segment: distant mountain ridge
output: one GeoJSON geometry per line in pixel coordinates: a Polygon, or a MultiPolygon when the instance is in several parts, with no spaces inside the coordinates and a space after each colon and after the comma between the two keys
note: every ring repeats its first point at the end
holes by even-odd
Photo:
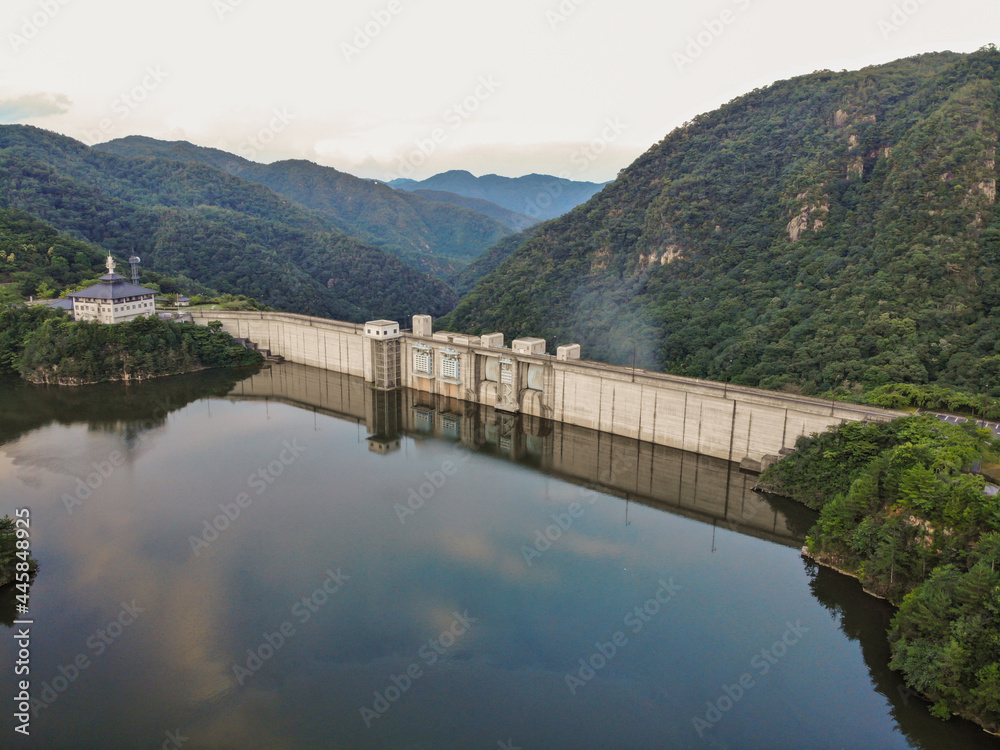
{"type": "Polygon", "coordinates": [[[588,200],[609,183],[582,182],[548,175],[533,174],[515,178],[505,177],[493,174],[477,177],[465,170],[453,170],[435,175],[422,181],[400,178],[387,183],[393,187],[408,192],[428,190],[448,192],[471,198],[487,200],[511,211],[540,220],[556,218],[588,200]]]}
{"type": "Polygon", "coordinates": [[[186,163],[208,165],[249,181],[258,183],[330,220],[333,227],[364,242],[394,253],[416,268],[444,278],[460,269],[502,238],[521,228],[522,221],[511,215],[491,214],[469,206],[394,190],[383,183],[367,180],[304,160],[287,160],[263,165],[217,149],[197,146],[184,141],[168,142],[142,136],[129,136],[97,145],[96,149],[131,158],[163,158],[186,163]]]}
{"type": "Polygon", "coordinates": [[[854,392],[892,382],[936,383],[1000,397],[1000,206],[997,202],[996,150],[1000,133],[1000,54],[992,45],[972,54],[925,54],[853,72],[819,71],[751,92],[674,130],[640,157],[599,194],[567,215],[527,230],[512,249],[500,243],[465,272],[488,271],[440,324],[452,330],[542,336],[554,343],[580,342],[588,358],[664,369],[670,372],[770,388],[854,392]]]}

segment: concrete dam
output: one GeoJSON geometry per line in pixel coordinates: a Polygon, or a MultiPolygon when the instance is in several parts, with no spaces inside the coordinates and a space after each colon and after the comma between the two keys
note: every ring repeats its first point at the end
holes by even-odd
{"type": "MultiPolygon", "coordinates": [[[[753,491],[756,477],[728,461],[519,413],[499,412],[492,407],[412,389],[376,390],[361,378],[292,363],[267,368],[236,384],[228,398],[284,403],[359,424],[371,451],[390,457],[402,448],[402,436],[418,441],[433,439],[452,441],[478,452],[524,465],[567,482],[696,520],[798,549],[815,518],[815,513],[792,501],[766,497],[753,491]]],[[[628,522],[627,505],[621,521],[628,522]]]]}
{"type": "Polygon", "coordinates": [[[849,421],[888,421],[904,414],[900,412],[581,360],[579,345],[559,346],[555,355],[547,354],[544,339],[518,338],[505,347],[503,333],[472,336],[443,331],[432,332],[430,316],[414,316],[412,330],[403,331],[397,321],[380,320],[356,324],[286,313],[238,311],[194,310],[190,314],[196,323],[222,322],[222,329],[292,362],[360,378],[376,390],[389,391],[400,389],[490,407],[498,413],[515,414],[547,420],[737,463],[746,470],[759,471],[793,448],[798,438],[849,421]]]}

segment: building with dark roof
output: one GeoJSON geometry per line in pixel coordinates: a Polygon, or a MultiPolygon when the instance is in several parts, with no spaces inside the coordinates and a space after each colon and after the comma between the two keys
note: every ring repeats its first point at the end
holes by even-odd
{"type": "Polygon", "coordinates": [[[156,291],[131,283],[124,277],[114,272],[115,263],[109,254],[107,263],[108,273],[100,278],[100,283],[79,291],[69,293],[66,297],[72,299],[74,321],[94,320],[103,323],[115,323],[128,321],[143,315],[152,315],[156,314],[155,299],[156,291]]]}
{"type": "Polygon", "coordinates": [[[60,299],[47,300],[40,303],[40,304],[57,309],[65,310],[72,313],[73,309],[73,300],[66,298],[58,298],[60,299]]]}

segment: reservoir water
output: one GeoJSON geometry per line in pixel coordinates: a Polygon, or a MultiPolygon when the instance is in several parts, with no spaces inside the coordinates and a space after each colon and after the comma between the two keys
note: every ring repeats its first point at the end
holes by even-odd
{"type": "Polygon", "coordinates": [[[939,722],[889,668],[885,632],[892,610],[841,575],[806,564],[798,550],[815,515],[797,505],[752,493],[753,478],[726,462],[589,431],[403,393],[379,394],[355,379],[288,363],[258,372],[213,371],[137,385],[47,389],[0,381],[0,515],[30,508],[33,552],[41,567],[30,592],[30,679],[35,708],[28,739],[14,732],[14,600],[9,589],[0,600],[0,747],[55,750],[422,748],[625,749],[666,748],[989,748],[997,740],[963,721],[939,722]]]}

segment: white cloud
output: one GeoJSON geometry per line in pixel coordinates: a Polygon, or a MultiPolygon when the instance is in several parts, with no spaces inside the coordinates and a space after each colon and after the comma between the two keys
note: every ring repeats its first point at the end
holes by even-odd
{"type": "Polygon", "coordinates": [[[39,119],[67,113],[70,109],[71,103],[70,99],[64,94],[41,93],[32,93],[15,96],[4,96],[0,93],[0,123],[7,124],[16,124],[25,123],[39,119]]]}

